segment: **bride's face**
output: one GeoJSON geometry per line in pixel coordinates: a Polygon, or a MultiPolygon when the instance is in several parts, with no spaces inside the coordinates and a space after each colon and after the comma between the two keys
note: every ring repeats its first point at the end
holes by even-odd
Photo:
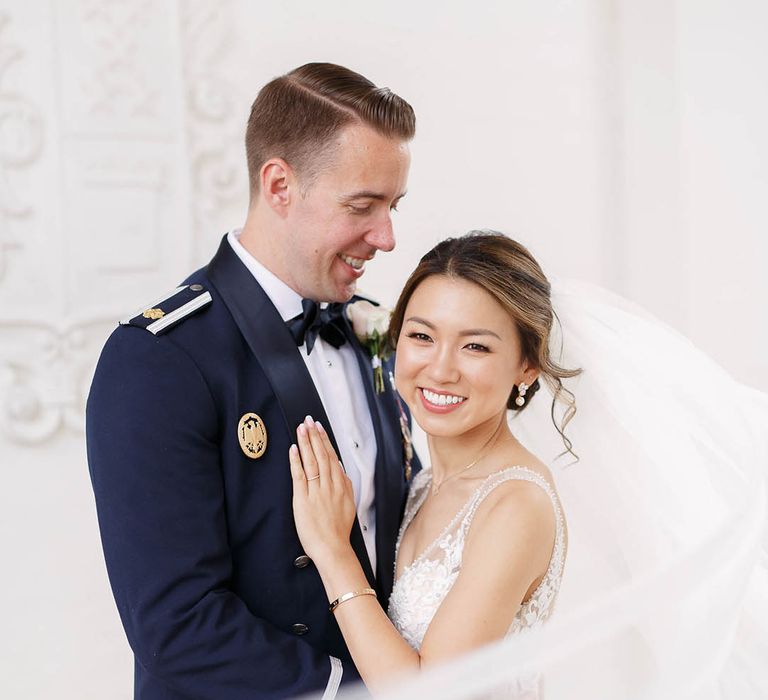
{"type": "Polygon", "coordinates": [[[410,408],[414,418],[426,433],[435,436],[455,436],[497,422],[506,405],[514,384],[525,381],[530,384],[535,374],[523,360],[519,333],[509,313],[488,293],[478,285],[459,279],[438,275],[428,278],[416,288],[406,308],[403,325],[398,339],[395,372],[397,389],[410,408]]]}

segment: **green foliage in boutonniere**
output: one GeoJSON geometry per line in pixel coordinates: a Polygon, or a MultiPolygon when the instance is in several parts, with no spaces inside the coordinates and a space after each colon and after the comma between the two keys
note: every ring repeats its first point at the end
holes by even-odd
{"type": "Polygon", "coordinates": [[[357,338],[370,354],[376,393],[383,393],[384,387],[382,362],[391,356],[393,349],[389,341],[388,331],[391,314],[390,310],[365,300],[359,300],[347,305],[346,312],[357,338]]]}

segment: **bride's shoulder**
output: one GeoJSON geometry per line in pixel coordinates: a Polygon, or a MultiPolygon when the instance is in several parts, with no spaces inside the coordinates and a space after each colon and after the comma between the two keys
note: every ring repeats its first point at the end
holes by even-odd
{"type": "Polygon", "coordinates": [[[512,465],[488,477],[487,493],[478,507],[474,519],[473,529],[487,535],[509,536],[511,531],[528,539],[547,541],[555,534],[557,514],[553,506],[557,501],[557,493],[550,469],[538,459],[534,458],[512,465]]]}
{"type": "Polygon", "coordinates": [[[520,575],[538,575],[548,567],[552,550],[558,531],[557,513],[553,507],[553,488],[542,470],[527,466],[513,466],[495,475],[494,486],[478,506],[467,535],[465,546],[465,559],[468,566],[483,565],[489,558],[498,557],[505,562],[515,562],[524,569],[520,575]]]}

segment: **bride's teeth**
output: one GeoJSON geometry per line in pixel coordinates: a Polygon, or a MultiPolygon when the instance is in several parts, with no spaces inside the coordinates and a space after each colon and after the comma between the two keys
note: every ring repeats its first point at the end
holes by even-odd
{"type": "Polygon", "coordinates": [[[439,406],[443,406],[451,404],[457,404],[463,402],[464,398],[459,396],[453,395],[437,394],[426,389],[422,389],[423,394],[429,403],[439,406]]]}

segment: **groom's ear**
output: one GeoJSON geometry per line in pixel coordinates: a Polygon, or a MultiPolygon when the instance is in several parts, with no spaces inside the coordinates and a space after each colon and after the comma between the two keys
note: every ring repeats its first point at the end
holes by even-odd
{"type": "Polygon", "coordinates": [[[280,216],[284,218],[291,198],[291,183],[296,181],[290,167],[282,158],[271,158],[264,163],[260,171],[260,185],[262,196],[266,204],[280,216]]]}

